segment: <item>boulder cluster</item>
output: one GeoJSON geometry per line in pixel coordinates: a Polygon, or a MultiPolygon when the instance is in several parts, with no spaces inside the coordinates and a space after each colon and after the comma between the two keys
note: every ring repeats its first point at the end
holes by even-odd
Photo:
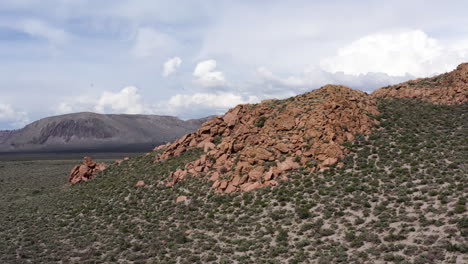
{"type": "Polygon", "coordinates": [[[447,104],[445,105],[462,104],[468,102],[468,63],[464,63],[459,65],[454,71],[429,78],[422,78],[383,88],[376,90],[372,95],[378,97],[390,98],[394,97],[401,98],[416,98],[436,104],[447,104]]]}
{"type": "Polygon", "coordinates": [[[163,151],[156,158],[156,162],[175,156],[194,148],[202,148],[204,152],[199,159],[188,163],[171,174],[167,185],[171,186],[188,177],[205,177],[212,181],[216,192],[228,193],[241,191],[246,192],[268,185],[273,186],[279,184],[277,179],[287,179],[289,173],[297,169],[316,170],[323,170],[333,165],[341,166],[340,160],[348,150],[342,144],[353,139],[357,133],[368,134],[378,122],[370,116],[379,114],[374,99],[364,92],[339,85],[327,85],[317,90],[284,100],[266,100],[254,105],[239,105],[229,111],[222,117],[217,117],[204,123],[198,131],[188,134],[176,141],[156,148],[163,151]]]}
{"type": "Polygon", "coordinates": [[[75,166],[71,171],[69,178],[69,183],[74,184],[90,180],[96,178],[98,172],[103,170],[107,168],[107,165],[104,163],[98,163],[94,161],[93,161],[91,157],[84,157],[83,162],[82,164],[78,165],[75,166]]]}

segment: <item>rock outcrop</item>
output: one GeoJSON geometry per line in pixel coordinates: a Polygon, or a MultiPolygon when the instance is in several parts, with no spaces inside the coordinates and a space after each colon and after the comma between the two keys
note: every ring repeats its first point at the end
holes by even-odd
{"type": "Polygon", "coordinates": [[[341,144],[354,139],[354,134],[361,133],[368,134],[378,122],[370,116],[379,114],[374,100],[364,92],[337,85],[327,85],[317,90],[284,100],[270,100],[254,105],[239,105],[229,111],[222,117],[217,117],[203,124],[199,130],[185,136],[174,142],[157,148],[164,151],[157,156],[156,161],[164,160],[172,156],[177,156],[192,148],[202,148],[204,153],[199,159],[187,164],[170,175],[168,185],[174,185],[190,176],[207,178],[213,182],[212,187],[218,192],[228,193],[241,191],[246,192],[268,185],[273,186],[278,185],[278,179],[286,179],[290,172],[301,168],[311,171],[324,169],[335,164],[340,165],[339,160],[348,150],[341,144]]]}
{"type": "Polygon", "coordinates": [[[372,95],[378,97],[389,98],[393,97],[402,98],[416,98],[436,104],[448,104],[446,105],[460,104],[468,102],[468,63],[464,63],[459,65],[454,71],[429,78],[423,78],[406,82],[392,86],[382,88],[375,91],[372,95]]]}
{"type": "Polygon", "coordinates": [[[72,184],[80,183],[81,182],[90,180],[96,178],[98,172],[103,170],[107,168],[107,165],[104,163],[98,163],[94,161],[93,161],[91,157],[84,157],[82,165],[78,165],[74,167],[71,171],[69,178],[69,182],[72,184]]]}

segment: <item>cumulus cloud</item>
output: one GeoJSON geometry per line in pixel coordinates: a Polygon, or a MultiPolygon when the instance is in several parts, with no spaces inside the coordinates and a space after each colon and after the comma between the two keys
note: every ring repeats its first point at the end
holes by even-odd
{"type": "Polygon", "coordinates": [[[140,96],[136,87],[130,86],[124,88],[120,91],[116,93],[106,91],[102,93],[102,94],[98,100],[96,105],[94,108],[95,111],[101,113],[113,113],[136,114],[140,114],[145,113],[145,109],[140,96]]]}
{"type": "Polygon", "coordinates": [[[378,33],[365,36],[338,50],[337,55],[325,59],[321,61],[321,66],[326,70],[334,73],[339,72],[356,75],[372,72],[380,72],[395,76],[402,76],[406,74],[410,74],[416,76],[427,76],[452,70],[456,65],[464,60],[468,59],[467,53],[468,47],[452,46],[445,46],[439,41],[430,37],[424,32],[420,30],[410,30],[394,33],[378,33]]]}
{"type": "Polygon", "coordinates": [[[306,69],[298,75],[284,77],[274,73],[265,67],[261,67],[257,69],[257,76],[260,83],[255,86],[259,87],[263,87],[261,92],[266,95],[283,97],[295,95],[318,88],[326,84],[343,84],[356,89],[360,89],[367,92],[371,92],[376,89],[381,87],[406,81],[415,77],[410,75],[398,76],[391,76],[385,73],[370,73],[354,75],[341,72],[335,73],[328,72],[318,67],[311,67],[306,69]]]}
{"type": "Polygon", "coordinates": [[[234,92],[223,92],[213,93],[197,92],[189,94],[177,94],[169,98],[158,103],[149,104],[148,102],[144,102],[142,97],[136,87],[128,86],[117,92],[104,91],[99,97],[75,97],[69,100],[65,100],[53,108],[54,114],[64,114],[76,112],[91,111],[106,114],[148,114],[171,115],[177,116],[183,118],[196,118],[216,114],[223,114],[230,108],[239,104],[254,103],[259,101],[260,97],[250,94],[241,94],[234,92]]]}
{"type": "Polygon", "coordinates": [[[264,80],[277,83],[284,86],[296,87],[300,87],[306,85],[307,83],[304,79],[299,77],[291,76],[284,78],[277,76],[270,71],[270,70],[265,67],[259,67],[257,70],[257,75],[264,79],[264,80]]]}
{"type": "Polygon", "coordinates": [[[214,60],[206,60],[197,64],[193,73],[193,75],[196,79],[195,78],[195,82],[205,87],[212,87],[225,85],[226,81],[223,73],[219,71],[215,71],[218,63],[214,60]]]}
{"type": "Polygon", "coordinates": [[[71,104],[66,102],[62,102],[53,108],[53,112],[56,114],[60,115],[61,114],[66,114],[75,112],[74,108],[71,104]]]}
{"type": "Polygon", "coordinates": [[[178,94],[173,96],[166,102],[157,106],[160,110],[157,112],[162,112],[183,117],[184,118],[191,118],[217,114],[222,114],[230,108],[240,104],[251,103],[255,103],[259,101],[258,97],[252,96],[242,96],[242,95],[230,92],[224,92],[222,93],[205,93],[183,94],[178,94]]]}
{"type": "Polygon", "coordinates": [[[105,114],[149,114],[153,112],[150,105],[145,105],[137,88],[133,86],[128,86],[117,92],[105,91],[98,96],[76,96],[72,98],[62,98],[62,102],[56,105],[51,109],[53,113],[58,115],[71,113],[92,111],[105,114]]]}
{"type": "Polygon", "coordinates": [[[181,58],[179,57],[175,57],[166,61],[163,66],[163,74],[162,72],[163,77],[167,77],[176,72],[180,66],[182,62],[181,58]]]}
{"type": "Polygon", "coordinates": [[[177,94],[169,98],[158,103],[150,104],[144,101],[137,88],[132,86],[128,86],[117,92],[104,91],[99,97],[74,97],[73,100],[65,100],[61,103],[56,105],[53,110],[57,114],[63,114],[86,111],[92,111],[105,114],[147,114],[174,115],[183,118],[196,118],[216,114],[223,114],[230,108],[239,104],[254,103],[259,101],[260,97],[250,94],[242,94],[234,92],[221,92],[215,93],[197,92],[189,94],[177,94]]]}
{"type": "Polygon", "coordinates": [[[155,29],[145,27],[143,28],[138,28],[135,39],[135,43],[132,49],[132,53],[137,57],[142,58],[149,57],[157,55],[162,55],[170,52],[175,49],[179,46],[176,40],[170,36],[164,33],[155,30],[155,29]]]}
{"type": "Polygon", "coordinates": [[[20,111],[15,110],[11,105],[7,104],[0,104],[0,122],[5,122],[9,124],[12,128],[19,128],[29,123],[29,120],[28,115],[26,112],[20,111]]]}

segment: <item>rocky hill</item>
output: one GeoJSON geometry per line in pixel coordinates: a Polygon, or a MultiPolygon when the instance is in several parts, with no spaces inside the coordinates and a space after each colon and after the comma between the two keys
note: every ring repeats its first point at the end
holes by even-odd
{"type": "Polygon", "coordinates": [[[199,128],[208,118],[184,121],[175,117],[151,115],[107,115],[92,113],[77,113],[45,118],[34,122],[19,130],[0,132],[0,152],[54,151],[83,151],[87,150],[100,151],[112,150],[125,151],[129,150],[140,151],[148,150],[153,146],[159,145],[176,139],[199,128]]]}
{"type": "Polygon", "coordinates": [[[355,134],[368,134],[378,122],[370,116],[379,114],[374,100],[364,92],[337,85],[327,85],[319,89],[296,97],[283,100],[268,100],[256,105],[240,105],[230,110],[222,117],[218,117],[205,123],[199,130],[185,136],[171,144],[159,147],[165,151],[158,156],[158,161],[179,155],[188,150],[199,147],[206,153],[197,160],[189,163],[172,174],[169,185],[173,185],[189,176],[206,177],[213,181],[213,188],[220,192],[248,191],[267,185],[278,185],[277,179],[281,176],[284,180],[290,171],[304,166],[310,171],[326,168],[337,163],[347,151],[343,144],[353,140],[355,134]]]}
{"type": "Polygon", "coordinates": [[[304,167],[289,171],[287,178],[278,177],[278,186],[265,186],[250,192],[233,192],[229,194],[217,194],[207,176],[189,177],[172,186],[166,186],[168,175],[207,154],[200,148],[189,149],[176,156],[153,162],[164,150],[159,150],[123,161],[120,165],[111,165],[93,180],[70,186],[67,176],[75,161],[1,162],[0,168],[0,263],[312,263],[412,263],[417,264],[468,263],[468,214],[466,208],[468,188],[466,183],[468,150],[466,146],[468,105],[436,105],[415,99],[397,98],[392,100],[377,99],[379,125],[369,135],[357,134],[345,145],[349,152],[340,161],[344,166],[333,165],[322,171],[304,167]]]}
{"type": "MultiPolygon", "coordinates": [[[[70,185],[66,176],[73,164],[54,161],[2,162],[0,168],[0,263],[292,263],[410,263],[417,264],[468,263],[467,159],[468,117],[468,103],[458,95],[452,96],[453,87],[437,86],[415,98],[406,98],[406,89],[383,96],[374,96],[339,85],[326,85],[320,89],[284,100],[268,100],[256,105],[239,105],[224,115],[206,122],[198,130],[140,156],[125,159],[107,166],[87,158],[72,170],[71,184],[76,179],[79,184],[70,185]]],[[[449,74],[444,82],[458,83],[457,75],[449,74]]],[[[465,86],[457,86],[463,96],[465,86]]]]}
{"type": "Polygon", "coordinates": [[[390,98],[415,98],[438,104],[459,104],[468,102],[468,63],[464,63],[459,65],[456,69],[448,73],[442,74],[429,78],[421,78],[416,80],[412,80],[399,84],[379,89],[372,94],[377,97],[390,98]]]}

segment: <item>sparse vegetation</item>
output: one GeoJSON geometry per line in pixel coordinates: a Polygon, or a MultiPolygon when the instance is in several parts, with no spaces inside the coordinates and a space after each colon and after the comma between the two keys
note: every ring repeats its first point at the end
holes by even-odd
{"type": "Polygon", "coordinates": [[[467,263],[468,218],[466,203],[468,187],[466,179],[468,150],[467,105],[443,106],[405,99],[379,100],[380,126],[371,136],[357,135],[355,141],[345,146],[353,152],[346,157],[342,168],[333,167],[323,172],[299,171],[278,186],[259,189],[253,192],[222,195],[214,193],[209,181],[191,178],[170,188],[161,183],[169,173],[200,156],[201,150],[194,150],[163,162],[153,163],[155,154],[133,158],[119,166],[112,166],[95,180],[74,186],[65,186],[67,174],[75,162],[47,161],[0,162],[0,262],[5,263],[116,263],[386,263],[467,263]],[[182,195],[189,197],[188,203],[176,203],[175,199],[182,195]],[[135,187],[137,180],[144,180],[148,187],[135,187]]]}

